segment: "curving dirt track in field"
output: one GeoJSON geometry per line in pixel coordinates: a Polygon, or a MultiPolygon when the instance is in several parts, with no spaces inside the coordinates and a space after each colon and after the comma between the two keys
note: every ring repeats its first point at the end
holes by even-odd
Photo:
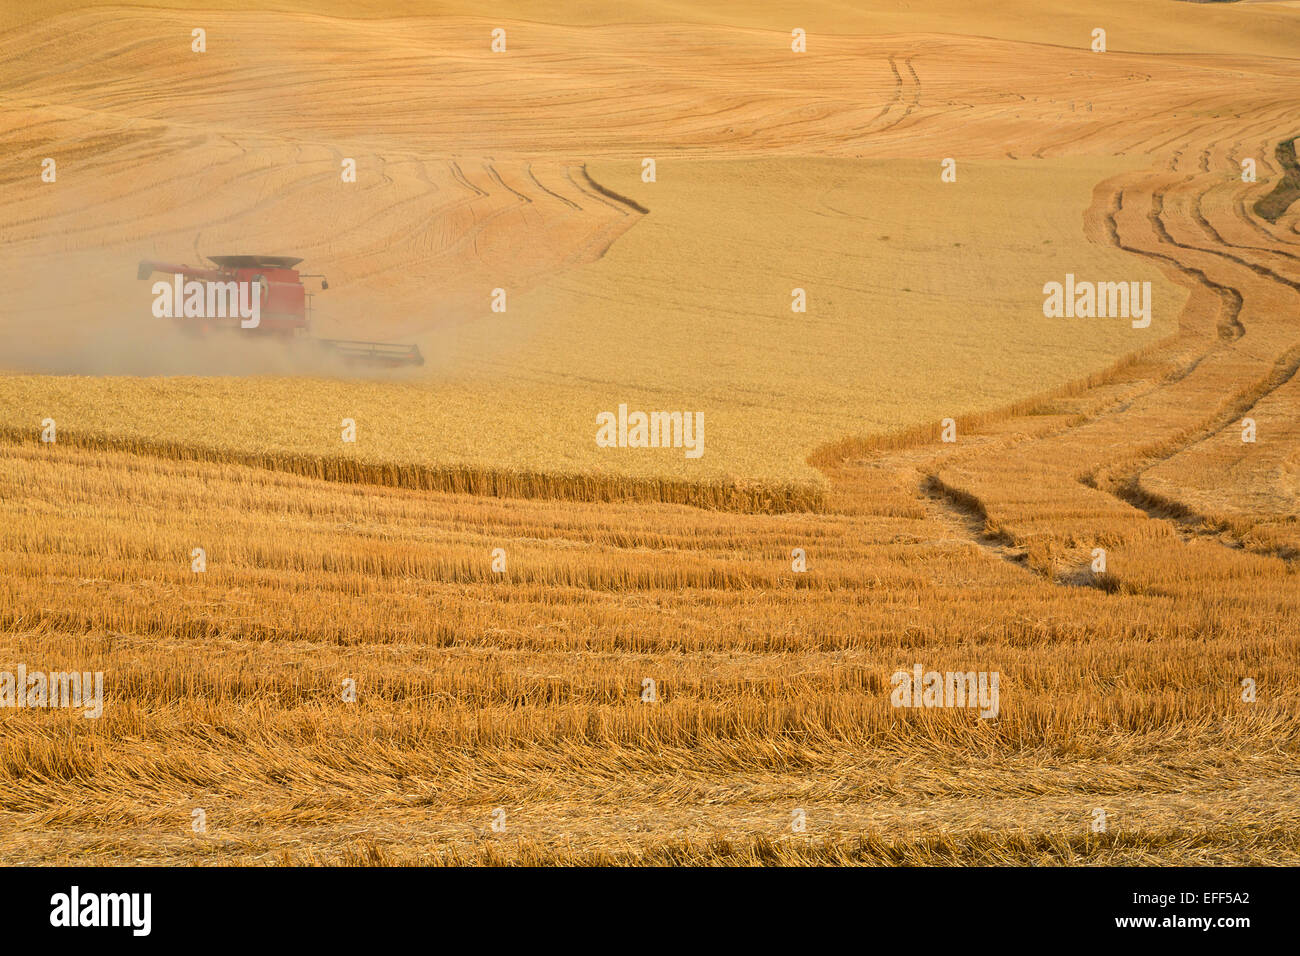
{"type": "Polygon", "coordinates": [[[1294,476],[1300,334],[1300,265],[1282,237],[1270,249],[1233,213],[1264,187],[1227,181],[1223,173],[1205,173],[1204,166],[1231,167],[1230,147],[1211,143],[1200,150],[1182,149],[1170,158],[1167,170],[1122,176],[1099,185],[1087,225],[1094,236],[1137,254],[1157,258],[1193,289],[1178,335],[1098,384],[1009,418],[968,430],[950,450],[927,457],[921,446],[899,459],[925,475],[918,487],[942,487],[953,501],[977,502],[978,513],[1002,538],[1039,555],[1053,574],[1074,579],[1090,563],[1092,547],[1111,548],[1110,577],[1141,589],[1159,572],[1184,560],[1189,530],[1222,546],[1196,549],[1196,559],[1223,571],[1247,568],[1253,560],[1238,549],[1294,560],[1300,550],[1300,509],[1294,476]],[[1244,418],[1251,418],[1259,431],[1253,444],[1240,440],[1244,418]]]}

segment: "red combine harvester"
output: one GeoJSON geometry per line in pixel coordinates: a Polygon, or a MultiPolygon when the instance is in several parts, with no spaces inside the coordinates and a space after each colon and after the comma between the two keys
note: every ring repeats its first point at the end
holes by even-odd
{"type": "MultiPolygon", "coordinates": [[[[307,292],[296,266],[302,259],[281,256],[228,255],[207,257],[216,267],[210,269],[146,260],[139,263],[138,279],[148,279],[156,273],[182,277],[182,282],[247,283],[260,288],[260,323],[254,328],[241,328],[241,318],[237,313],[226,317],[188,318],[179,320],[187,330],[203,333],[217,329],[238,331],[264,338],[287,340],[310,334],[312,293],[307,292]]],[[[358,341],[310,338],[311,343],[351,364],[391,367],[425,364],[418,346],[358,341]]],[[[321,290],[329,288],[324,276],[305,275],[309,278],[321,278],[321,290]]]]}

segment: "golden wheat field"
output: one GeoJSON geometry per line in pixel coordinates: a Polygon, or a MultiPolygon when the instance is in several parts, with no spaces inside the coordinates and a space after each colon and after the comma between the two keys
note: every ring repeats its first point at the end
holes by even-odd
{"type": "Polygon", "coordinates": [[[48,3],[38,9],[6,0],[0,18],[0,835],[0,864],[1220,865],[1300,863],[1300,173],[1300,9],[1293,3],[965,2],[518,4],[277,2],[48,3]],[[305,350],[309,336],[193,335],[152,313],[141,260],[197,266],[223,255],[301,256],[315,337],[417,345],[423,366],[358,370],[305,350]],[[102,711],[19,704],[3,681],[18,672],[103,673],[102,711]],[[1134,316],[1048,315],[1046,285],[1067,280],[1132,287],[1134,316]],[[623,408],[701,417],[689,440],[636,448],[626,421],[603,443],[600,416],[623,408]],[[898,679],[928,672],[996,678],[992,699],[930,700],[899,706],[898,679]]]}

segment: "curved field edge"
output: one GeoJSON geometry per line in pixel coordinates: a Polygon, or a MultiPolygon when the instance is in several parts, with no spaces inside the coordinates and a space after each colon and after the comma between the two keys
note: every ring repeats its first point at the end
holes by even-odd
{"type": "MultiPolygon", "coordinates": [[[[564,474],[459,465],[435,466],[408,463],[359,461],[349,457],[277,452],[245,452],[202,445],[131,438],[59,428],[57,444],[93,450],[109,450],[186,461],[239,464],[337,482],[492,497],[571,500],[594,502],[652,502],[687,505],[714,510],[750,513],[818,512],[826,509],[826,489],[811,483],[771,483],[737,480],[694,481],[586,473],[564,474]]],[[[40,442],[40,428],[1,427],[0,440],[12,443],[40,442]]]]}
{"type": "MultiPolygon", "coordinates": [[[[1019,418],[1055,412],[1050,406],[1057,400],[1082,397],[1095,388],[1114,383],[1138,366],[1151,360],[1180,337],[1176,333],[1119,358],[1108,367],[1058,386],[989,410],[968,412],[952,416],[959,435],[969,435],[989,426],[1019,418]]],[[[809,465],[821,469],[832,468],[850,460],[939,442],[943,428],[941,422],[934,421],[907,426],[900,429],[848,436],[820,445],[812,451],[806,460],[809,465]]],[[[1080,412],[1076,417],[1081,420],[1086,416],[1080,412]]]]}

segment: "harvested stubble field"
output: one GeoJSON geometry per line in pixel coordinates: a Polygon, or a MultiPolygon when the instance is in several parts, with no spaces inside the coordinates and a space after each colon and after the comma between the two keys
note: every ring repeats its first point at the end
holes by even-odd
{"type": "Polygon", "coordinates": [[[210,54],[179,74],[161,51],[195,13],[65,4],[69,12],[0,34],[0,209],[6,287],[18,290],[2,322],[24,333],[0,378],[0,668],[103,671],[105,712],[0,710],[0,863],[1300,863],[1300,209],[1270,221],[1253,211],[1283,175],[1276,145],[1298,134],[1300,14],[1284,5],[1093,4],[1035,18],[1031,4],[900,16],[889,3],[801,8],[805,23],[765,5],[682,24],[677,7],[639,5],[612,26],[555,4],[541,23],[507,23],[512,53],[493,62],[484,52],[493,22],[454,16],[352,21],[236,5],[203,15],[214,39],[254,23],[237,69],[210,54]],[[427,375],[366,381],[257,375],[126,377],[98,374],[138,358],[145,376],[190,358],[150,346],[134,261],[256,246],[305,256],[330,274],[335,333],[418,338],[433,360],[427,375]],[[597,456],[593,414],[620,402],[704,409],[707,451],[699,471],[675,457],[597,456]],[[1045,320],[1041,285],[1068,272],[1154,284],[1155,321],[1045,320]],[[999,672],[1001,713],[892,707],[890,675],[924,669],[999,672]],[[381,172],[353,195],[336,183],[341,156],[381,172]],[[61,159],[57,190],[37,190],[30,171],[54,151],[61,159]],[[33,358],[69,360],[79,377],[34,374],[33,358]],[[511,287],[509,313],[487,311],[487,289],[511,287]],[[356,449],[339,452],[342,417],[361,428],[356,449]],[[1112,53],[1087,50],[1089,30],[1110,28],[1112,53]],[[805,26],[810,52],[792,60],[789,29],[805,26]],[[809,313],[789,313],[790,288],[809,290],[809,313]],[[958,182],[939,183],[939,160],[957,156],[958,182]],[[37,439],[42,417],[59,421],[59,443],[37,439]],[[956,417],[958,441],[940,442],[938,419],[956,417]],[[642,183],[640,159],[658,157],[658,182],[642,183]],[[1257,422],[1258,441],[1241,443],[1241,419],[1257,422]]]}

